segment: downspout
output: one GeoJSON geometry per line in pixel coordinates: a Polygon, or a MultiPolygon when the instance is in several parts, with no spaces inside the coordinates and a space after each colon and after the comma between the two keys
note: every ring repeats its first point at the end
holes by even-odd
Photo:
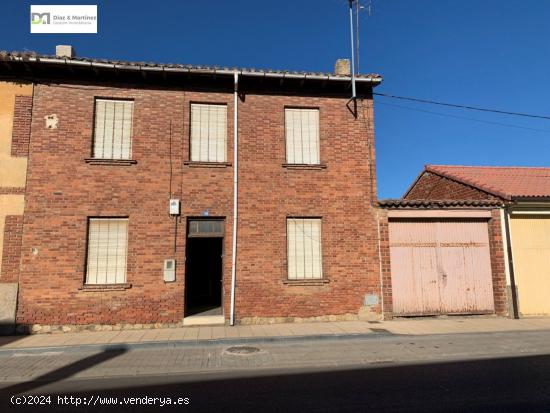
{"type": "Polygon", "coordinates": [[[509,207],[504,207],[505,222],[506,240],[506,244],[508,259],[508,265],[510,277],[510,283],[512,300],[513,312],[513,318],[519,319],[519,314],[516,287],[513,262],[512,247],[510,228],[509,222],[510,218],[509,207]]]}
{"type": "Polygon", "coordinates": [[[233,130],[234,134],[233,141],[234,145],[233,150],[233,199],[233,220],[232,243],[232,255],[231,282],[230,305],[230,325],[233,326],[235,321],[234,319],[235,313],[235,298],[236,276],[237,235],[238,208],[238,84],[239,78],[238,72],[234,72],[234,105],[233,112],[234,116],[233,123],[233,130]]]}
{"type": "Polygon", "coordinates": [[[501,236],[502,240],[505,272],[506,284],[507,308],[509,311],[509,316],[513,316],[513,312],[511,309],[512,300],[511,295],[511,288],[510,267],[508,249],[508,244],[506,229],[506,225],[505,221],[506,219],[505,210],[504,206],[499,209],[500,220],[501,236]],[[507,290],[510,289],[510,292],[507,290]]]}

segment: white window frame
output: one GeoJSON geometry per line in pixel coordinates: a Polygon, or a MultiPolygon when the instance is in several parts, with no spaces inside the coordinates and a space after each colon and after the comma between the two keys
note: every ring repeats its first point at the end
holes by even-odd
{"type": "Polygon", "coordinates": [[[227,114],[227,104],[205,103],[196,103],[191,103],[190,112],[190,145],[189,156],[191,162],[219,163],[223,163],[227,162],[228,131],[227,114]]]}
{"type": "Polygon", "coordinates": [[[127,269],[128,245],[128,218],[95,218],[88,218],[87,250],[86,267],[86,277],[85,284],[94,285],[103,285],[122,284],[126,283],[127,269]],[[96,225],[103,226],[107,225],[107,228],[96,227],[96,225]],[[111,228],[111,225],[117,225],[119,228],[111,228]],[[110,239],[113,235],[117,238],[110,239]],[[100,245],[106,243],[106,245],[100,245]]]}
{"type": "Polygon", "coordinates": [[[287,217],[287,276],[288,280],[319,280],[324,278],[323,273],[322,232],[322,218],[294,217],[287,217]]]}
{"type": "Polygon", "coordinates": [[[320,165],[320,120],[318,108],[307,108],[285,107],[285,134],[286,164],[309,165],[320,165]]]}
{"type": "Polygon", "coordinates": [[[132,160],[132,135],[134,108],[134,101],[127,99],[115,99],[95,98],[94,105],[94,133],[92,155],[93,159],[113,159],[132,160]]]}

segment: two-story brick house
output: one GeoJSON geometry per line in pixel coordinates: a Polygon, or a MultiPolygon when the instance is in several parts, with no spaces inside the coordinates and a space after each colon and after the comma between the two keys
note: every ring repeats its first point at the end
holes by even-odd
{"type": "Polygon", "coordinates": [[[372,91],[382,80],[379,75],[361,75],[356,78],[357,100],[350,100],[350,74],[299,73],[108,61],[74,57],[70,51],[63,56],[45,56],[28,53],[0,53],[2,76],[29,78],[34,82],[33,105],[19,281],[17,323],[23,326],[144,325],[231,321],[243,323],[312,319],[348,319],[380,313],[380,279],[372,91]]]}

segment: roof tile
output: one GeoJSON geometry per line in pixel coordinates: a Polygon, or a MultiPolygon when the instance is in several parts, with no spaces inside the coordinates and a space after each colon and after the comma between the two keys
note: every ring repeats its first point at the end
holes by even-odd
{"type": "Polygon", "coordinates": [[[503,205],[503,201],[495,200],[418,200],[396,199],[385,199],[378,202],[381,207],[389,209],[396,208],[432,209],[447,208],[460,208],[483,207],[494,207],[503,205]]]}
{"type": "Polygon", "coordinates": [[[515,167],[493,166],[468,166],[446,165],[426,165],[425,170],[461,182],[505,199],[522,198],[550,197],[550,167],[515,167]]]}
{"type": "MultiPolygon", "coordinates": [[[[154,67],[181,68],[199,70],[230,70],[254,72],[269,74],[275,74],[279,75],[288,74],[314,76],[329,76],[333,78],[340,77],[347,77],[344,75],[339,75],[332,73],[311,72],[267,69],[247,68],[232,68],[216,66],[193,65],[185,64],[146,62],[137,62],[109,59],[78,57],[72,57],[69,61],[76,61],[122,65],[132,67],[154,67]]],[[[12,58],[60,59],[56,56],[40,54],[33,51],[4,51],[0,50],[0,60],[8,60],[12,58]]],[[[379,74],[371,73],[373,74],[356,74],[356,78],[366,78],[383,79],[379,74]]]]}

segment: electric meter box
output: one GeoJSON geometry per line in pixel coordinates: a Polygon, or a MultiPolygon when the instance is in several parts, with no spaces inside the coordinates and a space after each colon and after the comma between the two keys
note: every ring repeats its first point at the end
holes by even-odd
{"type": "Polygon", "coordinates": [[[169,204],[169,211],[170,215],[179,215],[180,213],[180,200],[178,199],[170,199],[169,204]]]}
{"type": "Polygon", "coordinates": [[[167,282],[174,282],[175,280],[175,270],[176,260],[174,259],[165,259],[164,262],[164,281],[167,282]]]}

